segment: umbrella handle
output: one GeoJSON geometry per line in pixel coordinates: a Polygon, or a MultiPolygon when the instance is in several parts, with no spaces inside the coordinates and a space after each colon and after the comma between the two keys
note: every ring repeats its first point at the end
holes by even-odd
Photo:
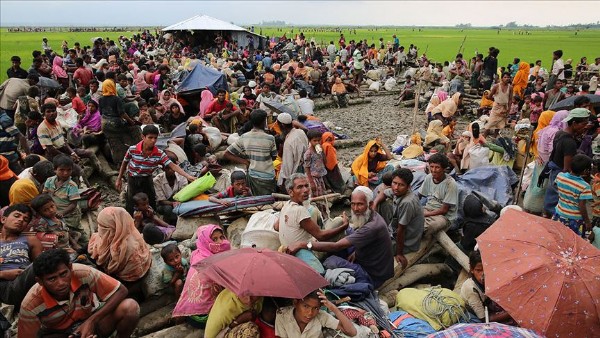
{"type": "Polygon", "coordinates": [[[484,307],[485,313],[485,323],[488,324],[489,322],[489,316],[488,307],[486,306],[484,307]]]}

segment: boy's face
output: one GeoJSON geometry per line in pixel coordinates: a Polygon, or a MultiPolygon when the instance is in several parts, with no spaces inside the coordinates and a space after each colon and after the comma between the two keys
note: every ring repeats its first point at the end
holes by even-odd
{"type": "Polygon", "coordinates": [[[181,266],[181,254],[178,249],[177,251],[176,251],[169,253],[165,259],[165,263],[170,266],[173,267],[177,267],[181,266]]]}
{"type": "Polygon", "coordinates": [[[42,217],[50,219],[55,217],[56,215],[57,209],[56,204],[52,201],[51,201],[42,206],[42,207],[38,212],[42,217]]]}
{"type": "Polygon", "coordinates": [[[313,139],[309,139],[311,140],[309,141],[311,146],[314,147],[319,144],[320,144],[320,138],[311,138],[313,139]]]}
{"type": "Polygon", "coordinates": [[[157,141],[158,135],[154,134],[150,134],[142,136],[143,144],[144,146],[152,148],[154,147],[157,141]]]}
{"type": "Polygon", "coordinates": [[[320,310],[321,305],[319,300],[312,298],[308,298],[303,300],[294,300],[294,317],[297,322],[304,324],[308,324],[316,317],[320,310]]]}
{"type": "Polygon", "coordinates": [[[473,269],[471,271],[472,274],[474,279],[481,284],[485,283],[484,282],[484,274],[483,267],[482,263],[477,263],[473,269]]]}
{"type": "Polygon", "coordinates": [[[16,210],[12,212],[7,216],[0,216],[0,220],[3,225],[3,227],[11,232],[15,233],[19,233],[26,230],[28,226],[31,216],[28,212],[21,212],[16,210]]]}
{"type": "Polygon", "coordinates": [[[232,184],[234,191],[234,192],[236,195],[240,195],[244,194],[247,188],[246,180],[235,180],[232,184]]]}
{"type": "Polygon", "coordinates": [[[142,201],[141,201],[136,204],[136,208],[140,211],[146,212],[145,211],[149,210],[149,202],[148,200],[144,200],[142,201]]]}
{"type": "Polygon", "coordinates": [[[98,90],[98,84],[92,83],[94,84],[90,84],[89,86],[90,88],[90,92],[93,93],[97,92],[98,90]]]}
{"type": "Polygon", "coordinates": [[[72,172],[72,166],[60,166],[54,169],[57,177],[62,181],[68,180],[71,176],[72,172]]]}
{"type": "Polygon", "coordinates": [[[391,186],[392,192],[397,196],[404,196],[408,191],[410,187],[410,185],[406,183],[403,179],[397,176],[393,178],[391,186]]]}
{"type": "Polygon", "coordinates": [[[128,81],[126,80],[120,80],[119,83],[122,88],[123,88],[127,87],[128,83],[128,81]]]}

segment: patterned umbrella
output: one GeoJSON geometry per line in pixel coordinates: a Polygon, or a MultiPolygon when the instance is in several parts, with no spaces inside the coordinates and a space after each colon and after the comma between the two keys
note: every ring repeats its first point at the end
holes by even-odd
{"type": "Polygon", "coordinates": [[[509,210],[481,235],[477,239],[481,253],[484,269],[485,293],[509,313],[521,327],[526,327],[549,337],[600,337],[600,251],[561,223],[515,210],[509,210]]]}
{"type": "Polygon", "coordinates": [[[463,324],[463,323],[456,324],[447,329],[427,336],[427,338],[459,338],[463,337],[468,338],[518,338],[543,338],[543,337],[530,330],[520,328],[493,322],[491,323],[463,324]]]}

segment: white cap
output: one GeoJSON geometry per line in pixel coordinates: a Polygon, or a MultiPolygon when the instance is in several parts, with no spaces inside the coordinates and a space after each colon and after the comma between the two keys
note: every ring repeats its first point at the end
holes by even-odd
{"type": "Polygon", "coordinates": [[[252,80],[248,82],[248,86],[251,88],[255,88],[257,85],[258,84],[254,81],[252,80]]]}
{"type": "Polygon", "coordinates": [[[288,125],[292,123],[292,116],[288,113],[282,113],[277,116],[277,121],[283,124],[288,125]]]}

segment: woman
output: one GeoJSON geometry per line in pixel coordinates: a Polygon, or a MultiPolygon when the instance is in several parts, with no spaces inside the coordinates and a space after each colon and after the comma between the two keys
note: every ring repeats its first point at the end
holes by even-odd
{"type": "Polygon", "coordinates": [[[184,110],[181,104],[178,100],[173,97],[171,91],[167,89],[164,89],[159,95],[159,102],[161,105],[163,109],[162,113],[157,112],[157,118],[161,118],[164,114],[166,114],[170,111],[171,107],[172,104],[176,104],[179,106],[180,112],[184,112],[184,110]]]}
{"type": "Polygon", "coordinates": [[[136,145],[141,139],[140,128],[136,126],[136,122],[125,113],[123,102],[117,95],[116,86],[114,81],[109,79],[102,83],[102,96],[99,101],[99,109],[101,116],[102,131],[109,145],[113,162],[117,164],[121,163],[124,157],[129,145],[136,145]]]}
{"type": "Polygon", "coordinates": [[[323,158],[327,173],[325,177],[325,180],[328,186],[335,192],[342,193],[345,189],[345,184],[338,166],[337,152],[334,146],[335,138],[332,132],[324,132],[321,139],[321,143],[323,154],[323,158]]]}
{"type": "Polygon", "coordinates": [[[147,102],[154,97],[154,95],[150,85],[145,81],[145,70],[140,71],[136,68],[134,71],[134,84],[136,88],[137,93],[147,102]]]}
{"type": "Polygon", "coordinates": [[[73,138],[76,144],[80,144],[81,142],[82,134],[89,136],[94,139],[96,134],[102,132],[102,121],[100,112],[98,109],[98,104],[95,100],[91,99],[87,104],[87,108],[83,116],[75,126],[72,131],[73,138]]]}
{"type": "Polygon", "coordinates": [[[138,280],[145,276],[150,267],[152,260],[149,250],[140,233],[135,227],[133,218],[124,208],[118,207],[107,207],[100,211],[97,218],[98,228],[97,232],[92,235],[89,240],[88,251],[99,267],[106,273],[124,282],[133,282],[138,280]]]}
{"type": "MultiPolygon", "coordinates": [[[[544,129],[549,126],[556,112],[553,111],[548,110],[541,113],[538,119],[538,123],[536,128],[533,133],[532,138],[531,150],[534,156],[534,159],[538,159],[540,155],[538,149],[539,133],[544,129]]],[[[545,163],[550,155],[550,153],[548,153],[546,158],[538,162],[545,163]]]]}
{"type": "Polygon", "coordinates": [[[441,101],[438,95],[437,94],[433,94],[425,110],[426,115],[427,113],[428,121],[430,121],[432,120],[431,111],[441,103],[441,101]]]}
{"type": "Polygon", "coordinates": [[[393,166],[387,166],[387,161],[393,158],[391,153],[378,137],[374,140],[370,140],[365,147],[362,154],[357,157],[352,164],[351,168],[356,180],[356,185],[375,187],[381,183],[381,179],[384,173],[388,171],[393,170],[393,166]]]}
{"type": "Polygon", "coordinates": [[[529,64],[525,61],[520,62],[518,70],[512,82],[513,86],[513,95],[517,96],[521,99],[524,99],[525,90],[527,87],[530,68],[529,64]]]}
{"type": "Polygon", "coordinates": [[[431,114],[434,119],[439,119],[452,117],[456,112],[459,106],[462,102],[462,94],[459,92],[452,94],[452,97],[441,102],[439,105],[432,109],[431,114]]]}
{"type": "Polygon", "coordinates": [[[52,71],[53,77],[60,83],[64,90],[65,89],[69,87],[69,80],[68,75],[64,68],[63,67],[63,62],[62,58],[57,55],[58,56],[55,56],[53,60],[52,71]]]}
{"type": "Polygon", "coordinates": [[[335,83],[331,86],[331,92],[333,100],[335,101],[338,107],[338,108],[342,108],[347,107],[348,103],[348,95],[346,87],[341,78],[341,77],[337,76],[335,79],[335,83]]]}
{"type": "Polygon", "coordinates": [[[217,297],[209,314],[209,316],[204,334],[205,338],[225,337],[226,338],[260,338],[260,333],[259,328],[254,322],[258,314],[262,311],[263,298],[252,296],[239,296],[225,288],[217,297]]]}
{"type": "Polygon", "coordinates": [[[447,147],[450,140],[442,133],[443,125],[442,121],[438,120],[432,120],[429,124],[425,138],[424,143],[424,148],[432,148],[438,144],[442,144],[447,147]]]}
{"type": "MultiPolygon", "coordinates": [[[[206,323],[208,315],[217,295],[220,291],[219,287],[192,268],[188,273],[181,295],[173,312],[173,317],[192,316],[191,320],[198,323],[206,323]]],[[[196,232],[197,237],[196,244],[196,249],[192,252],[190,260],[190,267],[213,255],[222,252],[230,250],[230,242],[226,239],[223,229],[217,225],[209,224],[198,228],[196,232]]]]}
{"type": "Polygon", "coordinates": [[[16,174],[9,168],[9,162],[4,156],[0,155],[0,208],[6,206],[10,205],[9,194],[10,189],[13,184],[18,178],[16,174]]]}
{"type": "MultiPolygon", "coordinates": [[[[523,206],[527,212],[540,215],[543,211],[544,196],[549,180],[545,180],[539,185],[539,176],[546,163],[549,161],[553,146],[554,137],[559,130],[563,130],[567,124],[561,121],[568,116],[568,111],[564,110],[552,114],[551,120],[547,126],[534,131],[534,136],[535,144],[532,149],[535,155],[535,162],[531,180],[524,195],[523,206]]],[[[548,111],[544,111],[540,117],[540,121],[548,119],[546,115],[554,112],[548,111]]],[[[541,126],[538,123],[538,128],[541,126]]]]}
{"type": "Polygon", "coordinates": [[[205,114],[206,110],[214,100],[214,96],[210,90],[206,89],[203,89],[201,93],[201,98],[199,110],[199,116],[203,118],[205,114]]]}

